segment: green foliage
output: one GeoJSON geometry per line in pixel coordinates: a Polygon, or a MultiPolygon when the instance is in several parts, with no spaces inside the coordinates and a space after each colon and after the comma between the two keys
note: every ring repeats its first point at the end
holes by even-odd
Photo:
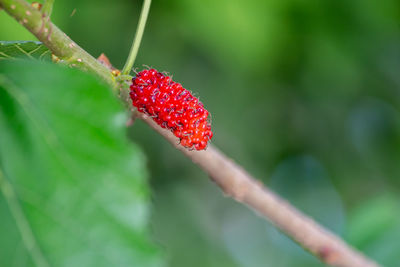
{"type": "MultiPolygon", "coordinates": [[[[155,232],[171,257],[171,266],[188,266],[195,267],[208,266],[212,267],[227,266],[235,266],[251,267],[268,266],[298,266],[317,267],[324,265],[262,218],[257,216],[249,209],[222,196],[219,190],[212,184],[195,176],[189,180],[180,182],[166,187],[155,197],[154,226],[155,232]],[[184,255],[178,252],[190,246],[197,249],[187,251],[184,255]],[[177,227],[182,234],[177,236],[174,231],[177,227]]],[[[272,175],[269,187],[317,221],[340,236],[343,231],[344,225],[344,210],[339,196],[327,176],[326,171],[316,159],[310,156],[290,158],[282,162],[272,175]]]]}
{"type": "Polygon", "coordinates": [[[1,36],[0,40],[36,40],[35,36],[33,35],[26,29],[17,21],[12,17],[8,15],[5,11],[1,11],[0,14],[0,23],[1,27],[0,36],[1,36]]]}
{"type": "MultiPolygon", "coordinates": [[[[211,113],[214,133],[213,142],[257,177],[321,223],[337,232],[353,236],[349,241],[368,255],[387,266],[398,267],[399,231],[397,216],[390,215],[394,207],[388,200],[368,209],[369,213],[355,224],[353,217],[362,203],[390,191],[398,196],[400,189],[400,82],[399,78],[400,62],[399,0],[346,1],[342,0],[310,1],[289,0],[285,1],[207,1],[203,2],[175,0],[154,4],[138,62],[171,72],[176,80],[199,95],[211,113]],[[316,175],[313,169],[300,168],[303,157],[312,157],[324,171],[325,183],[311,178],[316,175]],[[372,217],[377,225],[373,223],[367,223],[372,217]]],[[[310,262],[291,241],[283,242],[279,233],[265,234],[265,226],[243,210],[235,217],[228,211],[236,205],[216,196],[221,193],[207,183],[189,183],[194,179],[207,179],[206,175],[202,175],[183,158],[144,126],[137,123],[132,134],[134,140],[142,144],[149,156],[153,182],[156,187],[155,216],[157,234],[175,262],[172,266],[197,266],[197,257],[182,259],[179,248],[184,247],[190,251],[207,251],[222,243],[218,249],[228,258],[240,261],[241,266],[310,266],[310,262]],[[173,235],[167,225],[189,219],[191,226],[180,227],[180,235],[173,235]],[[202,191],[199,195],[179,194],[182,187],[191,192],[202,191]],[[176,216],[169,219],[164,210],[175,211],[176,216]],[[178,212],[191,202],[190,212],[178,212]],[[205,238],[189,237],[193,232],[205,238]]],[[[222,253],[217,255],[208,254],[207,263],[217,266],[222,253]]]]}
{"type": "MultiPolygon", "coordinates": [[[[398,267],[400,228],[396,213],[400,183],[400,79],[400,38],[400,0],[385,0],[267,1],[263,0],[243,1],[192,1],[172,0],[153,2],[148,24],[135,66],[139,69],[145,64],[173,73],[174,79],[199,95],[213,116],[214,143],[253,174],[335,232],[344,233],[349,242],[386,266],[398,267]],[[318,162],[318,168],[304,167],[304,158],[311,158],[318,162]],[[317,180],[318,169],[323,169],[322,179],[317,180]]],[[[132,138],[146,149],[154,187],[154,210],[152,219],[156,233],[168,253],[173,267],[190,266],[310,266],[315,263],[294,244],[249,211],[226,199],[207,180],[207,176],[139,120],[132,129],[132,138]]],[[[104,51],[115,67],[122,67],[131,43],[142,1],[121,0],[115,1],[86,0],[82,1],[56,1],[51,19],[81,46],[96,57],[104,51]]],[[[33,40],[31,34],[4,12],[0,12],[0,40],[33,40]]]]}
{"type": "Polygon", "coordinates": [[[360,248],[371,243],[388,230],[393,227],[398,223],[400,218],[396,211],[398,211],[400,202],[395,197],[390,195],[377,197],[362,204],[353,211],[349,221],[348,234],[347,238],[351,243],[360,248]]]}
{"type": "Polygon", "coordinates": [[[28,59],[51,60],[51,51],[44,45],[40,42],[32,41],[0,41],[0,60],[5,59],[21,59],[19,58],[28,59]]]}
{"type": "Polygon", "coordinates": [[[357,207],[353,209],[350,217],[346,236],[348,241],[374,258],[384,266],[398,266],[398,257],[400,249],[400,244],[398,241],[400,238],[400,216],[398,212],[400,208],[400,200],[395,194],[385,193],[386,194],[377,196],[361,204],[357,207]]]}
{"type": "Polygon", "coordinates": [[[161,258],[157,248],[152,244],[148,231],[149,197],[143,153],[134,145],[129,143],[125,135],[126,116],[116,98],[106,86],[87,74],[75,70],[38,62],[15,62],[1,61],[0,67],[0,168],[2,173],[0,183],[3,194],[0,194],[0,266],[106,266],[161,266],[161,258]]]}

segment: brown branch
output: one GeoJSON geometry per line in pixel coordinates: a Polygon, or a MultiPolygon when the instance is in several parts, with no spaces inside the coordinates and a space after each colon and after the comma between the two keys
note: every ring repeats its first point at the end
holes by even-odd
{"type": "MultiPolygon", "coordinates": [[[[148,116],[138,113],[137,115],[168,140],[172,144],[210,175],[211,179],[228,195],[251,208],[268,219],[277,227],[302,246],[324,262],[332,266],[351,267],[374,267],[379,265],[352,248],[339,238],[296,209],[287,202],[266,188],[243,169],[211,145],[204,151],[190,151],[179,145],[179,140],[170,132],[161,128],[148,116]]],[[[75,66],[93,72],[114,87],[117,87],[111,72],[75,43],[50,21],[43,18],[43,14],[32,7],[24,0],[0,0],[0,6],[36,36],[40,40],[57,56],[68,62],[71,66],[75,66]]],[[[121,100],[130,106],[129,97],[125,96],[127,92],[122,92],[121,100]]]]}
{"type": "Polygon", "coordinates": [[[259,181],[254,178],[215,147],[210,144],[207,150],[199,151],[190,151],[179,144],[179,140],[170,131],[163,129],[159,126],[148,116],[140,113],[139,117],[155,130],[167,139],[175,148],[179,150],[209,174],[210,178],[222,189],[224,193],[232,197],[237,201],[246,205],[252,209],[257,213],[265,217],[286,234],[325,263],[333,266],[348,267],[375,267],[379,265],[352,248],[339,238],[318,224],[312,219],[299,211],[285,200],[263,186],[259,181]]]}

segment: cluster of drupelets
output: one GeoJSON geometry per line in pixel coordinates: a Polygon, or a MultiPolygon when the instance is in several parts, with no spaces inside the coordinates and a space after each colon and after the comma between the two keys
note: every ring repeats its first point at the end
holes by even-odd
{"type": "Polygon", "coordinates": [[[130,95],[134,105],[138,110],[152,117],[154,121],[162,127],[170,129],[180,140],[181,145],[188,148],[193,148],[197,150],[201,150],[206,148],[209,140],[213,137],[210,124],[208,119],[209,113],[204,107],[202,103],[180,84],[172,81],[171,77],[165,75],[153,69],[140,71],[132,80],[130,95]]]}

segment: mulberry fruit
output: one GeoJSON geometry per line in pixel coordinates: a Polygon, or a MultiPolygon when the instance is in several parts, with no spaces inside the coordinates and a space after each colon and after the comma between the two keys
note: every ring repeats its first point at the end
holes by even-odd
{"type": "Polygon", "coordinates": [[[140,71],[132,80],[130,88],[130,95],[133,104],[139,111],[151,116],[156,123],[164,128],[170,129],[176,137],[180,138],[180,144],[185,147],[198,150],[202,150],[206,148],[208,142],[213,136],[210,123],[208,119],[209,113],[204,107],[202,103],[180,84],[172,81],[171,77],[165,75],[153,69],[140,71]]]}

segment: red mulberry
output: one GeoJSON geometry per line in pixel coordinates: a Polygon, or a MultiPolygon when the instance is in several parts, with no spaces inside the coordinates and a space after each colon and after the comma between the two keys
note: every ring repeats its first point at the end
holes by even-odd
{"type": "Polygon", "coordinates": [[[205,149],[209,140],[213,137],[210,124],[208,120],[209,112],[204,108],[203,104],[179,83],[173,82],[171,78],[153,69],[140,71],[132,80],[130,94],[133,104],[138,110],[152,117],[154,121],[162,127],[170,129],[180,140],[181,145],[188,148],[194,148],[197,150],[205,149]]]}

